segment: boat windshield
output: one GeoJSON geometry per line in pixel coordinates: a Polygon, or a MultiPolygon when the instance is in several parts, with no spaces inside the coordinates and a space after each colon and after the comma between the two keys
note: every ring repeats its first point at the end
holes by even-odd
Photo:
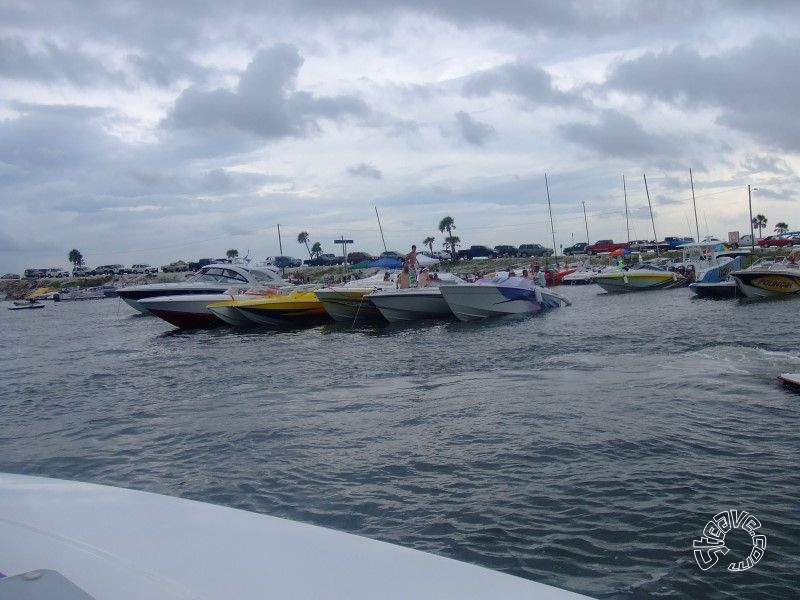
{"type": "Polygon", "coordinates": [[[226,283],[248,283],[247,278],[238,271],[222,267],[207,267],[190,280],[193,282],[203,282],[226,283]]]}

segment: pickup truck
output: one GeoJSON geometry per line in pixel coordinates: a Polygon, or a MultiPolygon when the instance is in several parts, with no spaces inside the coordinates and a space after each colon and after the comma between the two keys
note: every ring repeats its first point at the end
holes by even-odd
{"type": "Polygon", "coordinates": [[[474,245],[467,249],[459,250],[457,255],[459,259],[471,260],[480,257],[497,258],[497,254],[495,250],[486,246],[480,245],[474,245]]]}
{"type": "Polygon", "coordinates": [[[334,255],[335,254],[326,253],[314,258],[304,260],[303,263],[307,266],[327,266],[338,265],[342,263],[343,259],[334,255]]]}
{"type": "Polygon", "coordinates": [[[606,240],[600,240],[586,247],[585,252],[588,255],[612,252],[619,249],[629,249],[629,243],[616,243],[612,240],[608,239],[606,240]]]}

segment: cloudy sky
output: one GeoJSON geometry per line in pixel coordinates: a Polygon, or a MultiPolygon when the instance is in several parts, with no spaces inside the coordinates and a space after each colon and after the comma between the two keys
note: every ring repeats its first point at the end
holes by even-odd
{"type": "Polygon", "coordinates": [[[557,246],[586,240],[585,207],[590,239],[627,239],[622,175],[626,181],[631,239],[654,238],[643,177],[647,179],[657,235],[696,235],[689,170],[693,172],[700,236],[749,232],[747,185],[753,185],[753,214],[800,229],[799,188],[800,6],[797,2],[699,1],[423,0],[173,1],[169,2],[2,0],[0,4],[0,271],[20,272],[27,267],[66,266],[69,249],[79,248],[88,264],[148,262],[159,265],[178,259],[220,256],[233,247],[257,260],[279,253],[278,224],[285,254],[304,256],[296,235],[304,230],[328,252],[341,235],[355,240],[354,250],[383,251],[375,207],[379,213],[388,249],[404,250],[432,235],[441,248],[440,219],[451,215],[463,244],[552,243],[545,180],[547,174],[557,246]]]}

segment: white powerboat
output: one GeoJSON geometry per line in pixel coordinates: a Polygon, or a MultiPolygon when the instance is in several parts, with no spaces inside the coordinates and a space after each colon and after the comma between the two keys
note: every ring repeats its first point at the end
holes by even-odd
{"type": "Polygon", "coordinates": [[[538,286],[528,279],[502,274],[492,277],[483,278],[471,284],[444,286],[440,288],[444,298],[455,316],[462,321],[467,321],[497,316],[517,314],[530,314],[534,315],[551,308],[555,308],[569,303],[566,299],[543,287],[538,286]]]}
{"type": "Polygon", "coordinates": [[[6,577],[0,576],[0,598],[154,600],[233,598],[244,600],[271,598],[313,599],[329,598],[401,600],[411,598],[423,600],[489,598],[551,600],[581,600],[585,596],[469,564],[388,543],[271,516],[184,499],[114,487],[21,475],[0,474],[0,564],[6,577]]]}
{"type": "Polygon", "coordinates": [[[786,260],[779,262],[766,261],[755,264],[748,269],[737,271],[731,273],[741,293],[748,298],[759,299],[796,296],[800,295],[800,264],[786,260]]]}
{"type": "Polygon", "coordinates": [[[91,287],[87,288],[77,287],[60,288],[53,296],[53,301],[70,301],[79,300],[104,299],[106,296],[102,288],[98,286],[99,287],[91,287]]]}
{"type": "Polygon", "coordinates": [[[437,279],[431,281],[427,287],[421,287],[398,289],[383,289],[374,291],[365,296],[380,312],[387,321],[394,322],[406,322],[429,318],[453,318],[453,313],[444,298],[440,288],[445,286],[466,284],[463,280],[451,274],[439,274],[437,279]]]}
{"type": "Polygon", "coordinates": [[[127,287],[118,289],[117,294],[129,305],[140,312],[148,314],[149,310],[141,303],[142,299],[163,296],[171,296],[209,294],[221,294],[234,286],[243,289],[260,286],[280,286],[289,284],[276,271],[265,268],[251,268],[244,265],[223,263],[206,265],[188,280],[177,282],[146,284],[127,287]]]}
{"type": "Polygon", "coordinates": [[[160,296],[139,299],[138,303],[150,313],[181,329],[192,329],[212,327],[226,320],[222,319],[208,306],[218,304],[222,302],[253,299],[273,294],[278,289],[287,288],[286,284],[276,288],[268,285],[250,288],[232,287],[221,293],[186,294],[170,296],[160,296]]]}

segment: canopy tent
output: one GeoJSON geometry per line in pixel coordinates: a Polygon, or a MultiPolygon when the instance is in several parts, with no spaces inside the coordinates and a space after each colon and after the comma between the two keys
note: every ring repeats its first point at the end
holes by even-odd
{"type": "Polygon", "coordinates": [[[423,267],[427,267],[436,264],[440,262],[439,260],[420,253],[417,253],[417,261],[419,265],[423,267]]]}
{"type": "Polygon", "coordinates": [[[369,262],[368,265],[370,267],[377,267],[382,268],[397,269],[402,268],[403,264],[401,260],[389,257],[384,257],[377,260],[369,262]]]}

